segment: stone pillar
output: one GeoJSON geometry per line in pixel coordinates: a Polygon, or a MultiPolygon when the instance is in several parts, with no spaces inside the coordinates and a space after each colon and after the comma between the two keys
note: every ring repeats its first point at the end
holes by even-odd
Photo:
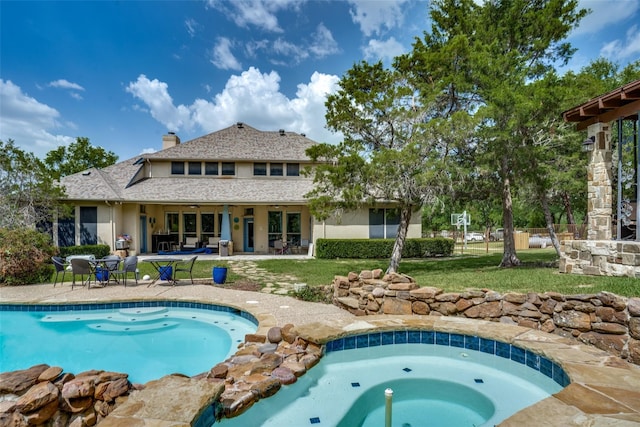
{"type": "Polygon", "coordinates": [[[609,124],[601,123],[596,123],[588,126],[588,137],[595,137],[593,149],[590,153],[587,175],[588,183],[588,221],[587,240],[610,240],[612,236],[612,163],[611,140],[611,132],[609,124]]]}

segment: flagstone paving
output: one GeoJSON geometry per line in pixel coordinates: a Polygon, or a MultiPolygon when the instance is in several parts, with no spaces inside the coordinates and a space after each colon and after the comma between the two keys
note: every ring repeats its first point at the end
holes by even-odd
{"type": "Polygon", "coordinates": [[[289,274],[278,274],[272,273],[265,269],[258,267],[254,261],[248,260],[234,260],[228,262],[230,269],[235,273],[248,279],[264,285],[260,292],[281,295],[285,295],[294,289],[294,285],[300,282],[300,279],[293,275],[289,274]]]}

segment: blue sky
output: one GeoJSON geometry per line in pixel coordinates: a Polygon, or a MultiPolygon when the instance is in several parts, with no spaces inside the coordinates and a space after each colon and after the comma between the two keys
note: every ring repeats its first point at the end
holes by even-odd
{"type": "MultiPolygon", "coordinates": [[[[326,131],[324,119],[326,94],[335,90],[337,81],[355,62],[388,60],[410,50],[414,38],[429,28],[428,1],[404,0],[329,1],[325,0],[91,1],[0,1],[0,140],[13,139],[18,146],[41,157],[59,145],[67,145],[79,136],[90,138],[92,144],[114,152],[122,160],[160,149],[162,134],[174,130],[183,142],[242,121],[261,130],[284,129],[304,134],[319,142],[337,142],[340,137],[326,131]]],[[[568,67],[577,71],[601,55],[623,66],[640,58],[640,0],[580,0],[580,5],[594,10],[568,38],[578,50],[568,67]]]]}

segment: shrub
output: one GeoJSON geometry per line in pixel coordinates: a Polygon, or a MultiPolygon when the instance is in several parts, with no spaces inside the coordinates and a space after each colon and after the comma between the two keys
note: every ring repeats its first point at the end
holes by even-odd
{"type": "MultiPolygon", "coordinates": [[[[340,258],[375,259],[390,258],[395,241],[394,239],[318,239],[316,243],[316,254],[317,258],[331,259],[340,258]]],[[[454,243],[453,239],[440,238],[424,238],[406,239],[402,254],[403,258],[417,258],[441,256],[448,256],[453,253],[454,243]]]]}
{"type": "Polygon", "coordinates": [[[307,286],[298,291],[293,291],[292,295],[296,298],[304,301],[315,302],[330,304],[332,303],[333,293],[332,286],[307,286]]]}
{"type": "Polygon", "coordinates": [[[0,229],[0,283],[11,285],[17,285],[47,282],[51,276],[54,270],[49,257],[55,254],[55,249],[52,244],[50,236],[32,229],[19,228],[15,229],[0,229]]]}

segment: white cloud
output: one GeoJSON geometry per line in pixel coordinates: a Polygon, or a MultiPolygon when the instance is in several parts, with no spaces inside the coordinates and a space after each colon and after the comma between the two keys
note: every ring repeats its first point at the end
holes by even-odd
{"type": "Polygon", "coordinates": [[[177,130],[183,128],[190,129],[192,126],[189,109],[182,105],[175,107],[172,99],[168,92],[168,88],[167,84],[156,79],[150,80],[144,75],[140,75],[136,82],[132,82],[127,86],[126,91],[132,94],[146,104],[153,118],[162,123],[170,130],[177,130]]]}
{"type": "Polygon", "coordinates": [[[393,37],[392,37],[385,41],[372,39],[368,41],[368,45],[363,50],[365,59],[375,61],[381,60],[384,61],[389,61],[398,56],[406,52],[405,48],[393,37]]]}
{"type": "Polygon", "coordinates": [[[296,64],[307,58],[308,54],[306,50],[299,46],[285,40],[281,38],[279,38],[274,41],[272,45],[272,49],[275,54],[292,58],[296,64]]]}
{"type": "Polygon", "coordinates": [[[196,33],[201,27],[196,20],[192,19],[186,19],[184,23],[188,33],[192,38],[194,37],[196,33]]]}
{"type": "Polygon", "coordinates": [[[231,51],[232,41],[225,37],[218,37],[216,44],[213,48],[211,62],[218,68],[226,70],[241,70],[242,68],[241,64],[236,58],[231,51]]]}
{"type": "Polygon", "coordinates": [[[234,75],[229,78],[223,90],[210,100],[196,98],[191,105],[174,105],[166,84],[157,80],[150,80],[144,75],[139,76],[137,81],[129,84],[127,91],[146,104],[154,118],[171,130],[190,132],[192,128],[207,133],[218,130],[238,121],[245,122],[259,129],[269,130],[282,128],[292,131],[302,133],[317,141],[330,142],[337,142],[339,137],[325,130],[325,103],[327,95],[337,89],[338,76],[314,73],[308,84],[299,84],[295,99],[290,99],[280,92],[280,77],[277,72],[263,73],[252,67],[238,75],[234,75]]]}
{"type": "Polygon", "coordinates": [[[628,29],[625,40],[615,40],[606,44],[601,48],[600,53],[601,56],[617,61],[629,58],[636,58],[640,56],[640,30],[636,24],[628,29]]]}
{"type": "Polygon", "coordinates": [[[600,31],[609,29],[616,24],[628,19],[636,13],[640,8],[640,2],[633,0],[579,0],[579,8],[589,9],[592,11],[587,16],[580,21],[579,27],[573,30],[570,36],[572,38],[600,32],[600,31]]]}
{"type": "Polygon", "coordinates": [[[255,41],[248,42],[245,46],[245,50],[248,57],[253,58],[257,58],[261,52],[268,54],[270,63],[290,67],[299,64],[310,57],[321,58],[340,52],[338,45],[330,31],[321,23],[316,27],[316,31],[311,36],[311,41],[303,40],[298,43],[291,42],[282,37],[279,37],[272,41],[264,39],[255,41]]]}
{"type": "Polygon", "coordinates": [[[364,0],[348,0],[352,7],[350,12],[353,22],[359,25],[362,33],[368,37],[376,34],[380,35],[385,31],[401,26],[403,22],[403,17],[402,6],[407,0],[380,0],[376,1],[364,0]]]}
{"type": "Polygon", "coordinates": [[[76,83],[73,83],[68,81],[64,79],[58,79],[60,80],[53,81],[48,84],[48,86],[58,88],[74,90],[83,91],[85,90],[82,86],[76,83]]]}
{"type": "MultiPolygon", "coordinates": [[[[0,105],[2,105],[2,114],[0,114],[0,140],[5,141],[12,139],[20,149],[33,153],[37,156],[43,158],[50,151],[61,145],[67,145],[76,139],[73,137],[51,133],[63,127],[60,121],[60,113],[55,109],[38,101],[23,92],[21,88],[10,81],[0,80],[0,105]]],[[[71,122],[70,127],[76,127],[71,122]]]]}
{"type": "Polygon", "coordinates": [[[309,48],[310,51],[318,58],[322,58],[332,54],[339,53],[340,49],[331,32],[323,23],[320,23],[312,36],[313,40],[309,48]]]}
{"type": "Polygon", "coordinates": [[[300,0],[236,0],[232,1],[218,0],[208,0],[208,6],[216,9],[231,19],[240,27],[247,28],[253,26],[271,32],[283,32],[278,22],[276,15],[277,11],[291,8],[295,9],[299,6],[300,0]]]}

